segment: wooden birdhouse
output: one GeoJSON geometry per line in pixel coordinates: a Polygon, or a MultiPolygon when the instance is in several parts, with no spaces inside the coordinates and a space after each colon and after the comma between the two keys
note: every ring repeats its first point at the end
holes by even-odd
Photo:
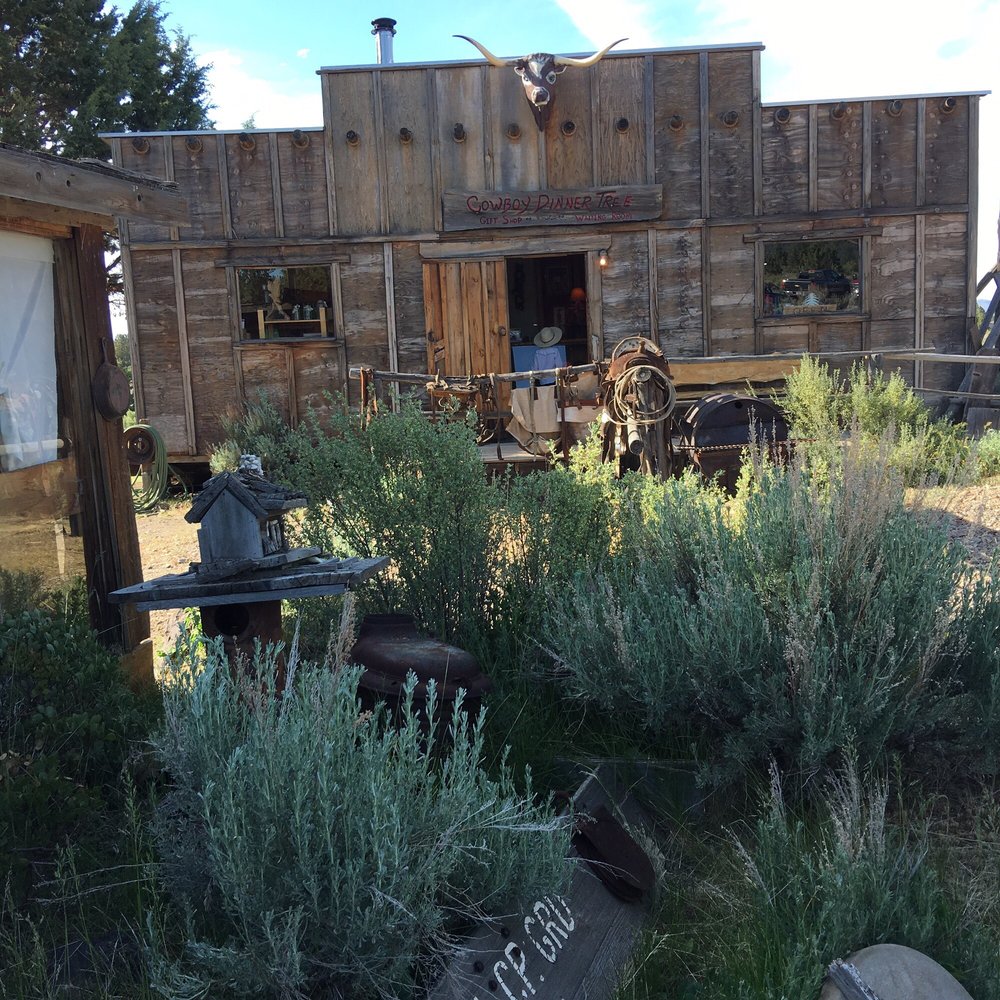
{"type": "Polygon", "coordinates": [[[201,560],[199,572],[216,570],[237,563],[256,563],[288,551],[283,516],[287,511],[305,506],[307,501],[304,494],[286,489],[269,481],[261,475],[259,461],[243,461],[255,456],[244,456],[239,471],[222,473],[209,480],[186,515],[186,521],[199,524],[198,535],[201,560]]]}

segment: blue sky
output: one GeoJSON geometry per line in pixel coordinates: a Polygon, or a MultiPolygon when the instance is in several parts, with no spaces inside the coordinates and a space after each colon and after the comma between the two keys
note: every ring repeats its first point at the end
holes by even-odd
{"type": "Polygon", "coordinates": [[[211,80],[217,128],[237,128],[251,116],[261,128],[321,125],[322,119],[317,67],[375,62],[375,46],[370,21],[377,16],[393,16],[398,22],[393,52],[397,63],[474,58],[479,54],[454,33],[472,35],[501,57],[541,50],[568,53],[591,51],[625,35],[629,38],[619,49],[762,42],[762,89],[764,102],[998,90],[981,101],[981,152],[978,274],[997,260],[997,219],[1000,205],[1000,79],[995,45],[1000,37],[1000,0],[955,0],[932,6],[894,0],[846,0],[818,6],[766,0],[513,0],[487,4],[434,0],[399,0],[377,4],[288,0],[281,4],[250,0],[161,0],[168,26],[189,36],[198,59],[212,64],[211,80]],[[810,21],[808,10],[822,10],[822,16],[810,21]]]}

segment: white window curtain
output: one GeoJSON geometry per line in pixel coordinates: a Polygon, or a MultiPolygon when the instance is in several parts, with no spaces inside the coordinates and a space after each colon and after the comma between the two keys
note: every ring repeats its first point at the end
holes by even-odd
{"type": "Polygon", "coordinates": [[[53,245],[51,240],[21,234],[0,232],[0,472],[6,472],[55,460],[58,444],[58,407],[56,373],[53,276],[53,245]]]}

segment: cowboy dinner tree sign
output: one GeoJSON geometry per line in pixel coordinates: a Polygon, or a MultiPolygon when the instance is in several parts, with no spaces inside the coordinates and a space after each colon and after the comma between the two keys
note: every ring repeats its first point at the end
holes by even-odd
{"type": "Polygon", "coordinates": [[[445,231],[491,228],[514,228],[530,226],[578,225],[622,223],[659,218],[662,206],[662,185],[645,186],[617,186],[587,189],[500,192],[495,191],[473,192],[448,191],[443,194],[443,222],[445,231]]]}

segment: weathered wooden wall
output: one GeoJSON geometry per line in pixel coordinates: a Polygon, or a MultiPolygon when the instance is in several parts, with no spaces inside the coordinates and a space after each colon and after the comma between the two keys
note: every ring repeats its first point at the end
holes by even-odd
{"type": "MultiPolygon", "coordinates": [[[[560,76],[550,125],[539,133],[515,72],[479,62],[321,71],[325,129],[113,139],[118,164],[177,181],[191,199],[193,225],[184,231],[145,224],[128,227],[126,272],[136,294],[139,388],[142,410],[167,436],[172,455],[202,456],[217,434],[224,404],[261,385],[281,398],[291,420],[326,388],[345,390],[345,365],[423,367],[427,330],[422,269],[428,245],[498,247],[500,256],[551,253],[566,229],[441,234],[443,192],[589,188],[614,184],[663,185],[662,214],[654,222],[579,228],[579,237],[602,234],[612,262],[598,277],[591,257],[591,320],[601,318],[600,343],[606,349],[627,334],[653,334],[670,355],[862,349],[907,345],[962,350],[972,301],[968,268],[974,234],[977,95],[839,101],[761,106],[759,46],[612,54],[588,70],[570,68],[560,76]],[[234,266],[293,261],[332,262],[339,291],[334,302],[343,349],[239,343],[234,266]],[[767,243],[797,237],[832,238],[840,231],[863,242],[861,311],[855,314],[763,317],[760,303],[762,264],[767,243]]],[[[955,372],[928,365],[926,384],[951,384],[955,372]]]]}
{"type": "Polygon", "coordinates": [[[172,457],[202,460],[222,436],[221,417],[262,393],[293,423],[311,407],[321,411],[329,405],[325,394],[349,391],[346,363],[388,366],[386,287],[381,244],[358,246],[332,238],[330,221],[335,199],[329,197],[327,155],[322,130],[147,137],[144,143],[113,139],[116,163],[173,180],[192,196],[192,225],[182,231],[150,224],[123,226],[127,281],[134,328],[140,332],[134,345],[139,413],[163,434],[172,457]],[[235,273],[238,266],[329,262],[341,292],[332,304],[335,330],[349,332],[333,341],[272,344],[241,342],[235,273]]]}

